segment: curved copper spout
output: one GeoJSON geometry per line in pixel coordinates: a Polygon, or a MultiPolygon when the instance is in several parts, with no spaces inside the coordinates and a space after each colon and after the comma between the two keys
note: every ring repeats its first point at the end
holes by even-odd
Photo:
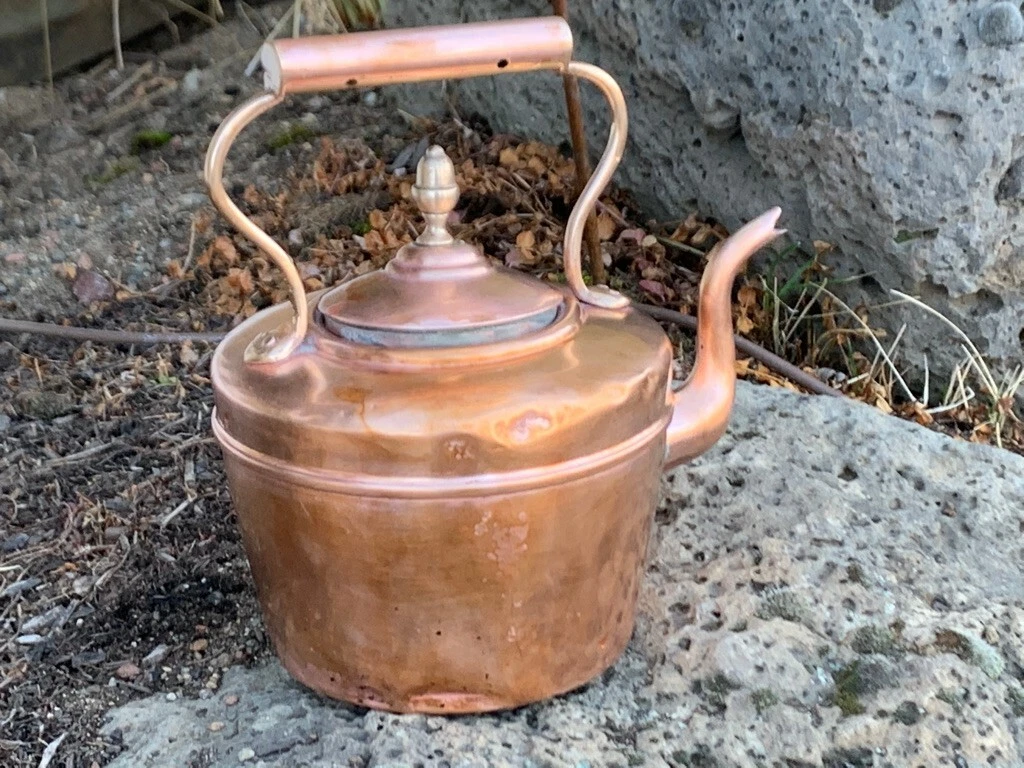
{"type": "Polygon", "coordinates": [[[674,410],[667,434],[666,469],[677,466],[703,453],[721,437],[727,425],[735,394],[735,355],[731,310],[731,288],[736,276],[752,255],[765,245],[786,232],[774,228],[782,210],[776,206],[747,224],[726,240],[705,271],[700,285],[696,359],[693,371],[682,388],[674,393],[674,410]]]}

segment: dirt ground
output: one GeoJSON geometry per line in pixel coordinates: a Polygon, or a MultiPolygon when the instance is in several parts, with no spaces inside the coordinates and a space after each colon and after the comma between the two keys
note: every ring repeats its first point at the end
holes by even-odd
{"type": "MultiPolygon", "coordinates": [[[[40,765],[103,766],[120,747],[97,736],[102,714],[113,706],[157,691],[172,696],[212,696],[226,667],[264,660],[269,654],[209,422],[213,400],[208,375],[213,345],[199,342],[134,348],[25,335],[0,337],[0,764],[14,768],[40,765]]],[[[183,45],[165,47],[158,38],[127,46],[123,73],[105,64],[59,79],[52,95],[45,87],[6,89],[0,103],[0,315],[106,329],[222,332],[263,306],[286,298],[280,274],[216,215],[206,196],[200,172],[209,138],[228,112],[259,89],[259,79],[242,73],[264,32],[235,17],[214,29],[192,29],[183,45]]],[[[491,133],[484,118],[467,114],[438,125],[396,111],[385,92],[296,96],[245,131],[229,158],[229,192],[295,256],[310,290],[381,265],[413,229],[407,175],[428,138],[446,147],[460,169],[463,185],[457,233],[506,263],[558,280],[557,251],[572,185],[571,152],[491,133]]],[[[624,191],[604,196],[601,221],[614,286],[637,298],[675,308],[692,307],[704,251],[723,232],[692,217],[658,226],[682,245],[669,253],[624,191]]],[[[683,369],[689,360],[689,336],[673,331],[683,369]]],[[[261,6],[266,29],[283,3],[261,6]]]]}

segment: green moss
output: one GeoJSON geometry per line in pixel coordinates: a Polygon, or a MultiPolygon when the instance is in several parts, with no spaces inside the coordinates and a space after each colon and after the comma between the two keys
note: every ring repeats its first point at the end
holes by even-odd
{"type": "Polygon", "coordinates": [[[711,754],[710,749],[707,745],[702,743],[697,745],[693,751],[678,750],[672,753],[671,758],[676,768],[717,768],[720,764],[716,758],[711,754]]]}
{"type": "Polygon", "coordinates": [[[316,132],[304,125],[300,124],[294,124],[272,137],[268,143],[269,148],[273,150],[279,149],[289,145],[309,140],[317,136],[316,132]]]}
{"type": "Polygon", "coordinates": [[[763,714],[765,711],[778,703],[778,699],[776,695],[772,690],[765,688],[754,690],[751,696],[752,701],[758,714],[763,714]]]}
{"type": "Polygon", "coordinates": [[[808,606],[800,595],[786,587],[769,589],[764,593],[755,612],[756,616],[764,620],[769,620],[777,618],[796,623],[803,623],[809,619],[810,613],[808,606]]]}
{"type": "Polygon", "coordinates": [[[726,699],[729,693],[740,688],[734,683],[722,672],[717,672],[709,677],[695,681],[693,686],[694,692],[701,696],[717,714],[726,710],[726,699]]]}
{"type": "Polygon", "coordinates": [[[936,229],[921,230],[915,231],[903,230],[899,230],[893,240],[898,244],[900,244],[918,239],[934,239],[940,230],[936,229]]]}
{"type": "Polygon", "coordinates": [[[847,579],[852,583],[861,584],[865,584],[865,575],[861,566],[857,563],[853,562],[847,566],[847,579]]]}
{"type": "Polygon", "coordinates": [[[862,714],[866,711],[860,699],[863,688],[863,681],[860,674],[860,662],[855,661],[850,664],[839,669],[834,676],[835,689],[833,695],[833,704],[838,707],[844,716],[862,714]]]}
{"type": "Polygon", "coordinates": [[[908,700],[903,702],[897,707],[892,716],[893,720],[908,726],[913,725],[920,721],[922,716],[920,708],[913,702],[908,700]]]}
{"type": "Polygon", "coordinates": [[[164,131],[148,130],[144,130],[135,134],[131,143],[131,152],[136,155],[146,150],[158,148],[170,142],[173,137],[171,133],[164,131]]]}
{"type": "Polygon", "coordinates": [[[1024,689],[1018,683],[1011,683],[1008,687],[1006,698],[1014,717],[1024,718],[1024,689]]]}
{"type": "Polygon", "coordinates": [[[354,234],[362,236],[368,233],[372,229],[370,225],[367,221],[362,221],[356,223],[352,225],[352,229],[354,234]]]}
{"type": "Polygon", "coordinates": [[[897,655],[902,651],[897,637],[893,630],[887,627],[869,625],[858,628],[853,634],[850,644],[854,651],[861,654],[872,654],[897,655]]]}
{"type": "Polygon", "coordinates": [[[90,178],[89,181],[100,185],[104,185],[126,174],[138,169],[140,166],[139,160],[133,157],[118,159],[108,166],[107,170],[101,174],[90,178]]]}
{"type": "Polygon", "coordinates": [[[936,698],[952,707],[955,710],[959,712],[962,708],[964,700],[963,694],[954,689],[946,688],[937,692],[936,698]]]}

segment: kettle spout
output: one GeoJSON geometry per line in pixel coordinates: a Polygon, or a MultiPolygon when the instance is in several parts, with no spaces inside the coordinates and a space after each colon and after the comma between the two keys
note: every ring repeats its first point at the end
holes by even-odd
{"type": "Polygon", "coordinates": [[[719,251],[706,268],[700,284],[695,364],[690,376],[681,388],[674,393],[673,414],[667,430],[667,451],[665,468],[670,469],[702,454],[720,438],[727,426],[735,395],[735,349],[733,337],[731,290],[737,274],[758,250],[784,233],[774,228],[782,212],[777,206],[766,212],[737,231],[721,245],[719,251]]]}

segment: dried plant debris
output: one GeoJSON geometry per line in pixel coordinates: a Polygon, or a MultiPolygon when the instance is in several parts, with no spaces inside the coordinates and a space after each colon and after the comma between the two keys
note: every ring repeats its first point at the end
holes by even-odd
{"type": "Polygon", "coordinates": [[[211,349],[197,345],[180,349],[162,348],[140,355],[124,350],[41,339],[28,341],[0,371],[0,401],[33,404],[14,412],[0,436],[0,546],[3,550],[0,589],[0,709],[5,713],[0,763],[13,766],[37,764],[39,752],[54,737],[53,724],[66,728],[79,764],[102,763],[119,748],[93,736],[101,712],[133,695],[164,689],[195,693],[214,690],[225,667],[262,655],[266,647],[209,425],[212,404],[208,373],[211,349]],[[61,394],[59,407],[41,402],[46,391],[61,394]]]}

